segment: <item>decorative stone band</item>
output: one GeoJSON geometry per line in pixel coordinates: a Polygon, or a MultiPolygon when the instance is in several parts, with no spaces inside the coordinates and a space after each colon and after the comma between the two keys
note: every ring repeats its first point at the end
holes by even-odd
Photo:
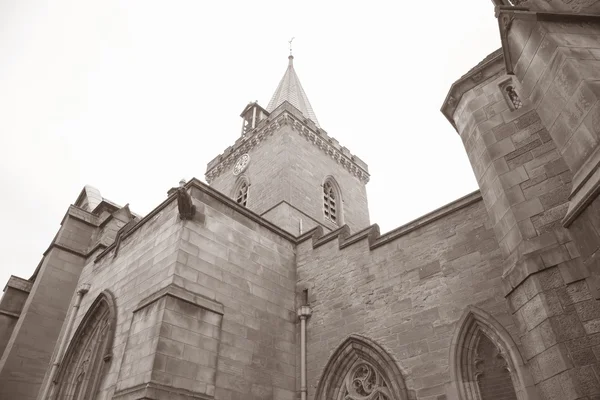
{"type": "Polygon", "coordinates": [[[209,169],[205,175],[206,181],[210,184],[215,178],[219,176],[225,171],[229,170],[238,158],[260,144],[263,140],[272,135],[283,126],[289,125],[298,133],[316,146],[345,168],[350,173],[356,177],[365,184],[369,182],[370,176],[366,169],[358,165],[355,161],[353,155],[347,156],[334,145],[334,140],[325,136],[318,130],[316,131],[310,128],[301,119],[294,116],[286,110],[262,128],[257,129],[251,134],[242,140],[228,155],[220,157],[220,161],[209,169]]]}

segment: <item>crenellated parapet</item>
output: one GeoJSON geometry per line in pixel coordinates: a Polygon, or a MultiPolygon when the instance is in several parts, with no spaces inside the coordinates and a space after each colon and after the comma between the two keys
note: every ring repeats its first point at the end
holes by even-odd
{"type": "Polygon", "coordinates": [[[353,154],[345,147],[340,145],[338,141],[330,136],[322,129],[316,126],[314,122],[306,118],[296,108],[286,101],[269,115],[269,117],[261,121],[255,129],[237,140],[234,145],[228,148],[221,154],[208,163],[205,178],[209,184],[225,171],[229,170],[238,158],[258,146],[265,140],[284,126],[291,126],[294,131],[325,153],[342,166],[351,174],[365,184],[369,181],[370,177],[367,164],[353,154]]]}
{"type": "Polygon", "coordinates": [[[422,228],[472,205],[482,200],[480,192],[476,191],[452,202],[419,218],[397,228],[382,235],[378,224],[374,224],[358,232],[351,234],[349,228],[345,225],[333,231],[326,233],[322,227],[317,227],[296,238],[296,244],[302,243],[308,240],[312,240],[312,248],[316,249],[336,239],[338,240],[339,248],[341,250],[366,239],[369,249],[373,250],[390,243],[414,231],[422,228]]]}

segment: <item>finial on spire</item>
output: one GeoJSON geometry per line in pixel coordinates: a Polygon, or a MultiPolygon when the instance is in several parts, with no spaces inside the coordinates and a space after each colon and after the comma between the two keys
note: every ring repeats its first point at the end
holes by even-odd
{"type": "Polygon", "coordinates": [[[292,53],[292,42],[295,38],[296,37],[292,37],[288,42],[289,44],[289,48],[290,54],[288,55],[293,56],[292,53]]]}

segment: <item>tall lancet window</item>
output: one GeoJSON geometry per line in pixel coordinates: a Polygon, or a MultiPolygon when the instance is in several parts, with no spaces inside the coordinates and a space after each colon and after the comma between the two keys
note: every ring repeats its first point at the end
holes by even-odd
{"type": "Polygon", "coordinates": [[[337,225],[341,224],[340,223],[340,210],[341,202],[340,195],[338,187],[333,178],[329,178],[324,181],[323,187],[323,210],[325,218],[330,221],[337,225]]]}
{"type": "Polygon", "coordinates": [[[532,400],[538,397],[530,397],[534,386],[532,377],[527,369],[516,345],[509,334],[501,324],[488,314],[481,310],[474,307],[469,307],[462,319],[457,324],[457,328],[451,344],[450,365],[452,378],[459,392],[459,400],[532,400]]]}
{"type": "Polygon", "coordinates": [[[234,194],[234,200],[239,204],[245,207],[247,206],[249,189],[249,184],[248,180],[245,176],[241,176],[238,182],[235,187],[234,194]]]}
{"type": "Polygon", "coordinates": [[[105,291],[98,296],[89,309],[76,331],[62,360],[57,374],[56,385],[49,398],[56,400],[84,400],[93,399],[97,396],[105,372],[112,357],[112,347],[116,322],[116,312],[113,298],[109,292],[105,291]]]}

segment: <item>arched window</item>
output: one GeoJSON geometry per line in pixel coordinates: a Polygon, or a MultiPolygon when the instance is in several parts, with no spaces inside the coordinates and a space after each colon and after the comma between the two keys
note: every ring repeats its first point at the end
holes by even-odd
{"type": "Polygon", "coordinates": [[[333,178],[329,177],[325,181],[323,185],[323,210],[325,219],[330,221],[337,225],[341,225],[341,205],[342,205],[339,187],[333,178]]]}
{"type": "Polygon", "coordinates": [[[245,207],[247,206],[249,189],[249,181],[245,176],[241,176],[238,180],[237,184],[236,184],[233,197],[236,202],[241,205],[245,207]]]}
{"type": "Polygon", "coordinates": [[[408,398],[400,370],[391,357],[376,343],[362,336],[352,335],[341,344],[331,357],[325,368],[316,393],[315,400],[404,400],[408,398]]]}
{"type": "Polygon", "coordinates": [[[459,323],[451,345],[451,370],[458,394],[459,400],[530,400],[537,399],[533,390],[526,390],[533,385],[533,380],[523,361],[519,351],[508,332],[492,317],[483,311],[474,307],[470,307],[459,323]]]}
{"type": "Polygon", "coordinates": [[[52,398],[56,400],[81,400],[94,399],[98,392],[106,368],[112,357],[112,345],[116,322],[116,312],[113,298],[109,291],[104,291],[96,299],[82,320],[74,335],[62,360],[57,374],[56,385],[52,398]]]}

